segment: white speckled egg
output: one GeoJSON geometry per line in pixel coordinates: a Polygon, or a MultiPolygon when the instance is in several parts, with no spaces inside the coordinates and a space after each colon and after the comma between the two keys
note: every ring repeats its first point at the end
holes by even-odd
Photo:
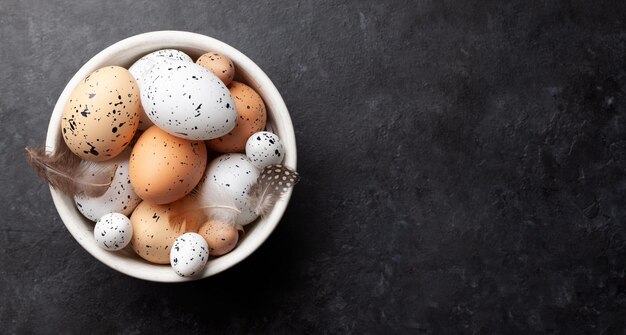
{"type": "MultiPolygon", "coordinates": [[[[188,55],[181,51],[173,49],[163,49],[148,54],[144,56],[131,65],[129,71],[133,76],[137,82],[141,91],[141,80],[145,72],[149,71],[154,64],[154,61],[161,59],[177,60],[181,61],[194,62],[188,55]]],[[[139,127],[140,130],[144,130],[151,126],[152,122],[141,108],[139,127]]]]}
{"type": "Polygon", "coordinates": [[[94,228],[94,237],[98,246],[106,250],[113,251],[122,249],[130,243],[133,233],[133,229],[129,218],[123,214],[117,213],[108,213],[98,219],[94,228]]]}
{"type": "Polygon", "coordinates": [[[224,154],[214,159],[207,168],[204,181],[198,187],[198,193],[207,195],[221,192],[226,196],[231,198],[234,203],[241,212],[236,219],[236,224],[245,225],[255,220],[258,216],[254,213],[248,192],[256,182],[260,172],[249,160],[244,154],[224,154]]]}
{"type": "Polygon", "coordinates": [[[282,162],[285,152],[284,147],[278,136],[270,132],[264,131],[256,133],[249,137],[246,144],[246,155],[257,168],[262,169],[268,165],[279,164],[282,162]]]}
{"type": "Polygon", "coordinates": [[[206,140],[215,138],[225,135],[235,127],[237,114],[231,94],[221,80],[208,70],[198,64],[181,61],[160,59],[154,62],[154,66],[142,77],[141,90],[142,104],[145,112],[152,122],[160,128],[175,136],[191,140],[206,140]]]}
{"type": "Polygon", "coordinates": [[[75,204],[80,212],[87,218],[92,221],[96,221],[105,214],[116,212],[128,216],[141,201],[141,199],[135,192],[130,183],[129,172],[129,166],[130,148],[127,148],[124,152],[116,157],[113,161],[109,161],[99,164],[117,164],[117,170],[109,188],[104,194],[98,197],[90,197],[83,194],[74,196],[75,204]]]}
{"type": "Polygon", "coordinates": [[[189,232],[179,236],[174,242],[170,254],[170,264],[177,274],[183,277],[192,276],[199,273],[203,269],[207,262],[209,254],[207,243],[201,235],[193,232],[189,232]]]}

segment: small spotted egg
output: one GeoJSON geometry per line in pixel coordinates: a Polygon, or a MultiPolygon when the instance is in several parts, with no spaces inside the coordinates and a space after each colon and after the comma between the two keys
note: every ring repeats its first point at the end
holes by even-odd
{"type": "Polygon", "coordinates": [[[208,260],[209,252],[207,243],[201,235],[193,232],[189,232],[177,237],[172,246],[170,254],[170,263],[175,272],[180,276],[185,277],[192,276],[199,273],[205,266],[208,260]]]}
{"type": "Polygon", "coordinates": [[[95,221],[102,216],[108,213],[116,212],[125,215],[130,215],[137,205],[141,202],[141,198],[136,194],[130,182],[129,175],[129,166],[130,148],[127,148],[123,153],[119,155],[111,161],[107,161],[106,164],[113,163],[118,165],[114,176],[111,185],[103,195],[96,197],[90,197],[83,194],[74,196],[75,204],[80,212],[91,221],[95,221]]]}
{"type": "Polygon", "coordinates": [[[220,193],[231,200],[241,212],[236,218],[235,223],[241,225],[245,225],[255,220],[257,216],[254,212],[253,205],[250,198],[249,191],[252,186],[257,182],[260,172],[250,161],[244,154],[232,153],[234,154],[225,154],[213,159],[207,168],[204,180],[197,188],[198,194],[200,197],[204,196],[208,197],[212,194],[220,193]]]}
{"type": "Polygon", "coordinates": [[[223,255],[231,251],[236,247],[239,237],[239,232],[236,226],[229,223],[218,220],[208,220],[199,227],[198,232],[206,241],[211,255],[216,256],[223,255]]]}
{"type": "Polygon", "coordinates": [[[108,213],[98,219],[94,228],[94,237],[98,246],[106,250],[113,251],[122,249],[130,243],[133,233],[133,228],[128,217],[119,213],[108,213]]]}
{"type": "MultiPolygon", "coordinates": [[[[162,49],[145,55],[130,66],[129,71],[133,76],[137,82],[141,91],[141,80],[144,74],[154,66],[154,61],[160,59],[181,60],[179,61],[194,62],[188,55],[181,51],[173,49],[162,49]]],[[[147,116],[142,107],[141,109],[139,125],[139,130],[144,130],[152,125],[152,121],[147,116]]]]}
{"type": "Polygon", "coordinates": [[[234,77],[235,72],[235,68],[233,62],[226,56],[222,54],[215,52],[209,52],[202,55],[197,59],[196,63],[208,69],[224,82],[224,84],[228,86],[232,81],[234,77]]]}
{"type": "Polygon", "coordinates": [[[141,90],[142,104],[145,112],[152,122],[160,128],[174,136],[190,140],[208,140],[225,135],[235,127],[237,116],[234,102],[228,89],[221,80],[205,68],[194,63],[171,60],[156,60],[154,66],[142,77],[141,90]]]}
{"type": "Polygon", "coordinates": [[[278,136],[270,132],[264,131],[256,133],[249,137],[246,144],[246,155],[257,168],[262,169],[267,166],[275,164],[279,164],[282,162],[285,152],[284,146],[278,136]]]}

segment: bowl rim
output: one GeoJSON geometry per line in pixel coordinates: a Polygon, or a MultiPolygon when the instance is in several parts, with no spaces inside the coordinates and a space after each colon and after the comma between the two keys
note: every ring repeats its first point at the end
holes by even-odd
{"type": "MultiPolygon", "coordinates": [[[[282,97],[270,79],[258,65],[237,49],[217,39],[194,32],[171,30],[162,30],[142,33],[125,38],[103,49],[90,59],[75,73],[67,84],[56,102],[48,127],[45,146],[50,150],[54,149],[61,133],[60,121],[65,104],[74,88],[88,75],[99,68],[112,65],[124,65],[127,69],[129,58],[136,59],[149,52],[166,48],[200,50],[220,52],[231,58],[239,74],[244,76],[244,81],[262,96],[266,106],[268,118],[268,128],[277,133],[284,145],[286,153],[283,164],[296,170],[297,154],[294,129],[289,113],[282,97]]],[[[254,225],[252,233],[245,236],[244,241],[228,254],[210,260],[203,272],[193,277],[180,277],[167,265],[152,264],[138,257],[125,257],[120,253],[106,251],[97,246],[93,239],[93,223],[82,216],[76,209],[72,198],[50,187],[51,194],[56,208],[65,226],[78,243],[89,253],[104,264],[124,274],[143,280],[168,283],[183,282],[206,278],[224,271],[241,262],[262,245],[273,231],[282,217],[291,196],[292,189],[278,201],[269,215],[259,219],[254,225]]]]}

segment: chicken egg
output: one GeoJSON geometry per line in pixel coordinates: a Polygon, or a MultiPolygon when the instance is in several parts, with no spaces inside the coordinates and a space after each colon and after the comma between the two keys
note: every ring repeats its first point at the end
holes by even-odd
{"type": "MultiPolygon", "coordinates": [[[[150,70],[156,60],[160,59],[181,60],[179,61],[194,62],[188,55],[181,51],[173,49],[162,49],[148,54],[142,57],[130,66],[129,71],[135,79],[141,91],[141,85],[144,74],[150,70]]],[[[151,120],[147,116],[144,111],[142,105],[140,108],[140,117],[138,129],[141,130],[145,130],[153,124],[151,120]]]]}
{"type": "Polygon", "coordinates": [[[229,198],[236,206],[240,212],[235,219],[235,224],[245,225],[257,219],[249,193],[250,188],[256,183],[260,173],[258,169],[254,166],[244,154],[235,153],[233,154],[224,154],[214,159],[207,168],[206,174],[203,182],[198,185],[197,191],[200,196],[211,194],[220,193],[229,198]]]}
{"type": "Polygon", "coordinates": [[[186,231],[186,223],[178,224],[170,222],[170,215],[177,212],[179,204],[175,203],[166,205],[157,205],[144,201],[136,207],[130,218],[133,229],[133,233],[131,241],[132,249],[142,258],[150,262],[158,264],[168,264],[171,247],[175,239],[186,231]]]}
{"type": "Polygon", "coordinates": [[[138,127],[140,108],[140,100],[139,89],[135,80],[127,69],[117,66],[108,66],[95,71],[77,85],[71,94],[64,108],[61,119],[62,136],[69,149],[83,159],[94,161],[104,161],[119,155],[130,142],[138,127]]]}
{"type": "Polygon", "coordinates": [[[126,148],[123,153],[111,160],[100,164],[116,164],[117,168],[110,186],[103,195],[96,197],[90,197],[84,194],[74,196],[75,203],[79,211],[87,218],[92,221],[96,221],[105,214],[114,212],[129,215],[142,200],[135,192],[130,182],[129,173],[129,166],[130,148],[126,148]]]}
{"type": "Polygon", "coordinates": [[[267,117],[266,107],[260,95],[249,86],[240,82],[234,81],[230,85],[229,90],[233,98],[238,113],[235,127],[225,135],[207,142],[208,146],[212,149],[219,152],[224,153],[244,152],[247,140],[253,134],[264,129],[266,125],[267,117]]]}
{"type": "Polygon", "coordinates": [[[187,194],[192,191],[202,178],[207,162],[207,150],[203,141],[191,141],[174,136],[162,130],[156,126],[152,126],[142,133],[134,146],[131,154],[129,171],[131,184],[136,193],[144,200],[157,204],[167,204],[182,198],[187,194]]]}
{"type": "Polygon", "coordinates": [[[208,70],[198,64],[181,61],[161,59],[154,62],[154,66],[142,77],[141,90],[142,104],[145,112],[152,122],[165,131],[175,136],[191,140],[206,140],[223,136],[233,129],[237,120],[237,112],[230,93],[221,80],[208,70]]]}

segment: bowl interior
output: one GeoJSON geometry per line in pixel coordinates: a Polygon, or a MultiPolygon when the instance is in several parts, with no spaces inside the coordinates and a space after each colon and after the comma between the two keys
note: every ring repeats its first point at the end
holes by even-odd
{"type": "MultiPolygon", "coordinates": [[[[99,68],[111,65],[119,65],[127,68],[135,61],[150,52],[166,48],[179,49],[195,59],[205,52],[214,51],[224,54],[232,60],[236,69],[236,79],[249,85],[260,94],[266,105],[268,117],[268,128],[279,136],[285,147],[284,165],[296,169],[296,148],[294,131],[288,111],[278,91],[266,74],[251,60],[233,47],[210,37],[194,33],[177,31],[159,31],[137,35],[118,42],[103,50],[82,66],[69,82],[58,99],[51,117],[46,140],[47,147],[52,148],[61,141],[60,122],[64,106],[74,88],[89,74],[99,68]]],[[[179,282],[200,279],[219,273],[238,263],[257,249],[267,238],[275,228],[283,214],[291,195],[291,191],[280,200],[269,215],[246,226],[246,232],[235,249],[226,255],[210,259],[203,272],[194,277],[180,277],[167,265],[156,265],[142,259],[128,247],[118,252],[108,252],[98,247],[93,237],[94,223],[84,218],[76,208],[73,199],[51,188],[52,197],[58,212],[67,228],[80,245],[96,258],[115,270],[140,279],[162,282],[179,282]]]]}

